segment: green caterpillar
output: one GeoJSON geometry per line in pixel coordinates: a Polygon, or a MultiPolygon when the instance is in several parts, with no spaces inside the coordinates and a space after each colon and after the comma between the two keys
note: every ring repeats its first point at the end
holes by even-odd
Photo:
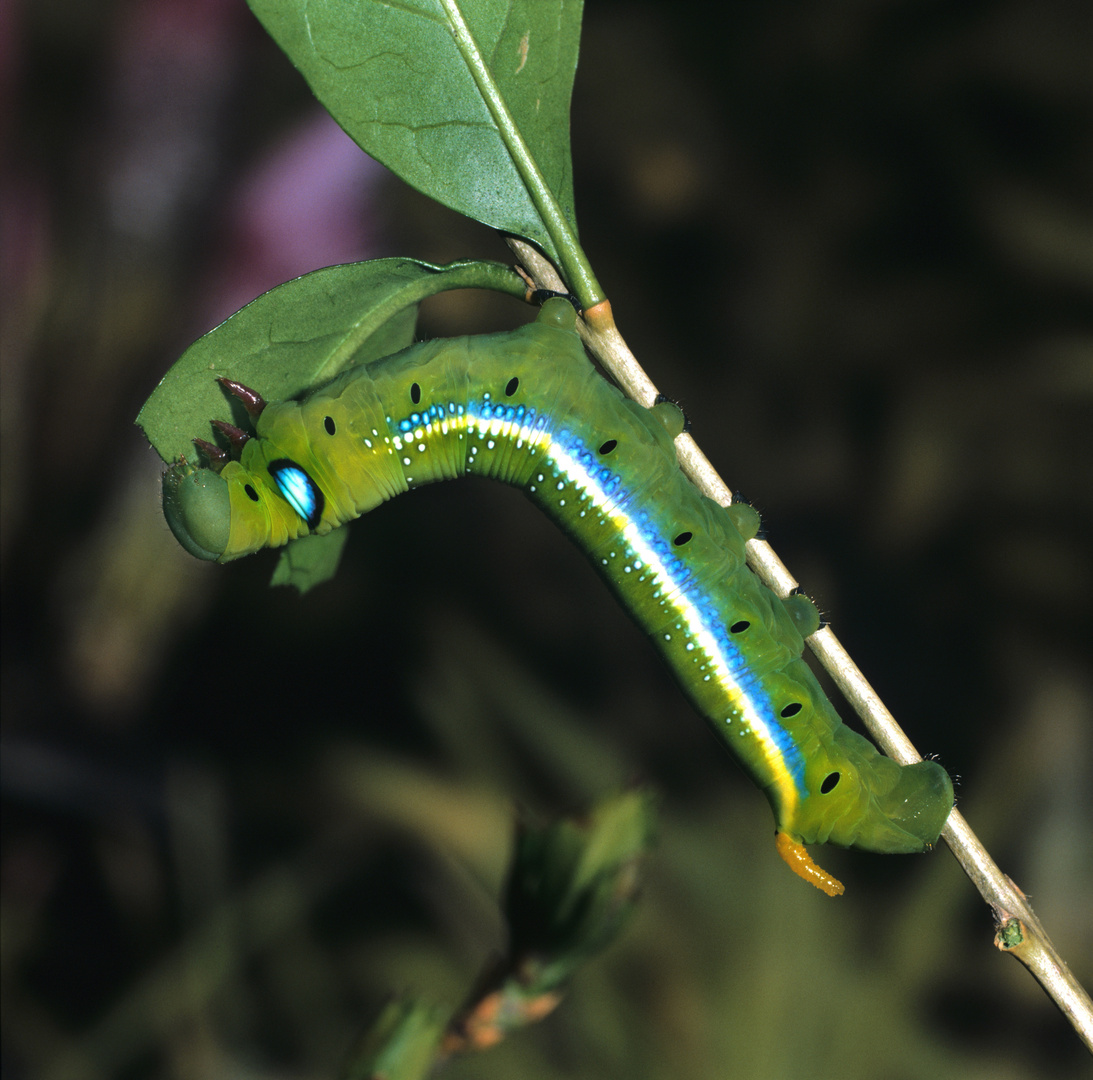
{"type": "Polygon", "coordinates": [[[646,409],[627,399],[597,374],[584,354],[567,301],[548,299],[536,321],[511,333],[427,342],[347,372],[302,400],[266,404],[256,392],[222,379],[255,417],[256,438],[219,423],[238,451],[238,460],[198,439],[213,468],[176,464],[164,476],[164,511],[182,546],[198,557],[224,562],[313,533],[326,533],[404,491],[463,474],[487,475],[521,488],[572,536],[656,645],[693,703],[764,792],[776,816],[779,852],[800,875],[835,896],[843,886],[813,863],[802,845],[825,842],[883,853],[920,852],[935,843],[953,804],[953,784],[944,769],[933,760],[900,766],[841,721],[801,656],[804,638],[820,625],[815,607],[802,597],[778,598],[745,566],[745,542],[757,533],[759,518],[745,503],[723,507],[703,496],[681,473],[673,444],[682,417],[671,404],[646,409]]]}

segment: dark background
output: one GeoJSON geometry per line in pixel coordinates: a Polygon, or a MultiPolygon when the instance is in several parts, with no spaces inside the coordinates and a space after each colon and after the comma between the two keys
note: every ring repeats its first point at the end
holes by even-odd
{"type": "MultiPolygon", "coordinates": [[[[831,902],[792,877],[775,857],[766,802],[723,754],[580,555],[515,492],[468,481],[414,493],[354,526],[340,577],[306,597],[267,588],[273,554],[225,567],[198,565],[174,544],[158,511],[159,461],[131,423],[143,399],[186,344],[265,288],[322,265],[384,255],[508,257],[496,237],[406,189],[347,142],[239,0],[45,0],[0,8],[3,687],[3,1067],[6,1078],[326,1077],[389,989],[456,1003],[501,935],[495,904],[515,815],[567,812],[636,777],[661,790],[663,824],[640,913],[621,942],[580,974],[564,1006],[540,1027],[449,1075],[617,1077],[1071,1077],[1089,1066],[1084,1050],[1029,975],[991,947],[991,917],[945,848],[921,860],[816,851],[848,891],[831,902]]],[[[1084,2],[591,3],[572,110],[576,192],[582,239],[626,337],[661,389],[682,403],[709,458],[764,514],[772,541],[916,742],[958,775],[960,809],[1035,906],[1079,978],[1092,980],[1093,758],[1093,235],[1089,10],[1084,2]]],[[[426,306],[421,336],[496,329],[527,318],[512,300],[453,293],[426,306]]]]}

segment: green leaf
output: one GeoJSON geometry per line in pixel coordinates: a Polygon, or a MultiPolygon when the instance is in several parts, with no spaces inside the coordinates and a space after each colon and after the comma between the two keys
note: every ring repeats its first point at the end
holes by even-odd
{"type": "Polygon", "coordinates": [[[348,535],[348,528],[343,526],[323,535],[313,535],[305,536],[291,542],[282,550],[270,582],[270,586],[293,586],[302,594],[335,576],[348,535]]]}
{"type": "Polygon", "coordinates": [[[307,80],[314,93],[357,144],[415,188],[455,210],[498,229],[532,240],[560,266],[562,250],[576,233],[569,138],[569,107],[578,53],[582,0],[335,0],[248,0],[252,10],[307,80]]]}
{"type": "Polygon", "coordinates": [[[452,288],[483,287],[523,296],[524,282],[504,264],[469,261],[438,267],[408,259],[385,259],[321,269],[286,283],[262,295],[194,343],[170,369],[143,407],[136,421],[166,462],[194,457],[193,438],[212,439],[211,419],[221,419],[247,426],[245,415],[214,380],[225,375],[253,388],[269,400],[289,399],[330,380],[344,369],[397,351],[412,342],[418,303],[426,297],[452,288]]]}
{"type": "Polygon", "coordinates": [[[341,1080],[424,1080],[437,1058],[444,1027],[444,1014],[440,1009],[412,999],[395,999],[388,1004],[351,1052],[341,1080]]]}
{"type": "Polygon", "coordinates": [[[519,833],[509,879],[505,907],[511,935],[510,951],[516,958],[534,957],[535,978],[528,982],[529,993],[542,994],[564,983],[580,964],[615,938],[634,909],[640,880],[640,866],[653,841],[655,828],[655,801],[649,791],[636,789],[601,800],[583,819],[563,819],[544,829],[524,828],[519,833]]]}

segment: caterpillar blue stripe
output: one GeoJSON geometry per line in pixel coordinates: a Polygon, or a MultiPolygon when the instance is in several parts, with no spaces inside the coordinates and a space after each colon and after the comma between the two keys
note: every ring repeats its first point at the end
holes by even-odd
{"type": "Polygon", "coordinates": [[[953,804],[952,784],[944,769],[932,760],[901,767],[843,724],[801,656],[804,638],[818,627],[817,611],[804,597],[777,598],[745,565],[745,544],[758,530],[758,516],[747,505],[720,506],[700,494],[680,471],[672,437],[681,427],[679,411],[668,403],[648,410],[626,399],[591,368],[575,330],[575,316],[566,301],[550,300],[534,323],[505,334],[427,342],[350,371],[300,401],[264,403],[256,392],[228,383],[256,412],[255,433],[235,460],[200,469],[185,463],[170,467],[164,481],[164,511],[178,539],[195,555],[224,562],[306,535],[329,532],[408,489],[467,474],[490,476],[520,488],[572,537],[658,649],[691,701],[766,795],[776,818],[779,851],[797,872],[833,895],[843,887],[811,861],[803,845],[823,842],[887,853],[919,852],[934,844],[953,804]]]}

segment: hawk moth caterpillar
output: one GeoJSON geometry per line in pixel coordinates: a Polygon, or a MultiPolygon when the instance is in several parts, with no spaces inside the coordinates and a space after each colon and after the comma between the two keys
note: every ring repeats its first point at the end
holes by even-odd
{"type": "Polygon", "coordinates": [[[759,516],[743,502],[723,507],[702,495],[681,472],[672,439],[684,424],[678,407],[663,401],[648,410],[625,397],[591,367],[575,329],[575,313],[567,300],[547,299],[536,321],[508,333],[428,341],[348,371],[298,401],[264,402],[259,394],[231,380],[220,380],[254,416],[255,436],[215,421],[232,444],[237,459],[198,438],[211,467],[177,463],[164,474],[164,512],[176,537],[194,556],[224,562],[313,533],[326,533],[406,490],[469,473],[492,477],[521,489],[580,546],[639,626],[650,636],[690,700],[765,794],[776,816],[778,851],[796,872],[833,896],[842,885],[812,862],[803,845],[824,842],[882,853],[920,852],[934,844],[954,802],[951,779],[934,760],[900,765],[842,722],[802,657],[803,640],[820,626],[817,610],[804,596],[776,597],[745,564],[745,544],[759,529],[759,516]]]}

